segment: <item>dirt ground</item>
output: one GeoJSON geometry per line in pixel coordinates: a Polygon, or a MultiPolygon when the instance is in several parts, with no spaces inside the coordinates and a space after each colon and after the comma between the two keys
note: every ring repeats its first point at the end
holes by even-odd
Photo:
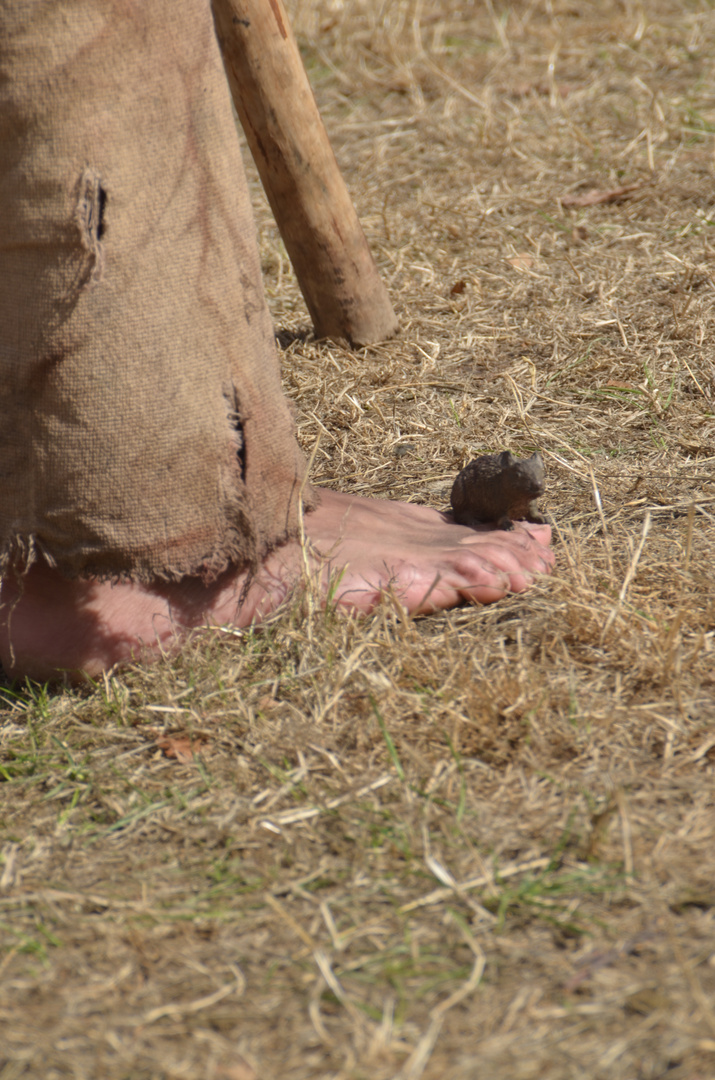
{"type": "Polygon", "coordinates": [[[474,454],[506,448],[544,453],[549,480],[543,506],[555,523],[556,571],[523,596],[428,618],[407,619],[393,601],[362,621],[319,609],[309,588],[260,631],[204,635],[171,660],[118,673],[84,690],[3,689],[0,726],[0,1080],[675,1080],[715,1079],[715,123],[715,11],[710,0],[479,0],[294,0],[291,11],[323,116],[402,326],[398,339],[357,352],[311,340],[305,308],[252,167],[250,171],[267,292],[280,336],[286,389],[297,406],[300,436],[319,484],[446,507],[453,474],[474,454]]]}

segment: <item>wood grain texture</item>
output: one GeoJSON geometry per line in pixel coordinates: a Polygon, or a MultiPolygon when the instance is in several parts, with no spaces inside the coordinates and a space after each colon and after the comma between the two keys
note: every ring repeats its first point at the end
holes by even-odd
{"type": "Polygon", "coordinates": [[[282,0],[212,0],[215,24],[236,109],[313,322],[316,335],[362,345],[394,336],[399,326],[386,289],[381,280],[322,122],[282,0]]]}

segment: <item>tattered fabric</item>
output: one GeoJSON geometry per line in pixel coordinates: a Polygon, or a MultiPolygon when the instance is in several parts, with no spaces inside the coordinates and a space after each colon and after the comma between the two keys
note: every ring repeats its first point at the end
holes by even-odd
{"type": "Polygon", "coordinates": [[[67,575],[175,579],[187,574],[213,578],[230,564],[254,567],[268,550],[297,532],[299,499],[304,467],[281,388],[272,329],[262,291],[257,247],[231,105],[207,0],[22,0],[0,0],[0,570],[22,569],[40,555],[67,575]]]}

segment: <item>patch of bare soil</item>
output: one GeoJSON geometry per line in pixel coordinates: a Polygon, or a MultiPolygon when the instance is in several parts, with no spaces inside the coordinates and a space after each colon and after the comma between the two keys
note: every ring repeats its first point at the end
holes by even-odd
{"type": "Polygon", "coordinates": [[[554,577],[498,605],[409,620],[393,603],[361,621],[317,609],[309,589],[263,630],[191,641],[178,659],[120,673],[83,692],[7,689],[0,722],[0,1078],[139,1080],[420,1080],[711,1080],[715,1075],[715,406],[715,13],[706,1],[454,3],[450,0],[294,0],[292,11],[321,110],[399,316],[400,338],[356,353],[311,339],[302,299],[252,171],[265,283],[281,339],[286,386],[297,407],[301,442],[315,457],[315,480],[360,493],[446,505],[452,476],[474,454],[502,449],[544,453],[558,562],[554,577]]]}

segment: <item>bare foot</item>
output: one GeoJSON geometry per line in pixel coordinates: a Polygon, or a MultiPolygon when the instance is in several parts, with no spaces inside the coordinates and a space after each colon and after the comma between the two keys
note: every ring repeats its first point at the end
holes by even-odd
{"type": "Polygon", "coordinates": [[[465,600],[488,603],[529,586],[535,574],[548,572],[553,564],[549,526],[519,524],[512,533],[485,528],[479,532],[453,523],[448,516],[426,507],[382,500],[370,500],[322,489],[320,506],[305,517],[306,550],[297,542],[285,544],[270,554],[242,597],[247,575],[230,569],[210,587],[191,577],[172,584],[143,585],[66,579],[43,563],[36,563],[20,581],[8,575],[0,590],[0,657],[7,675],[45,680],[64,672],[74,676],[99,674],[117,663],[169,646],[184,631],[211,624],[245,627],[266,617],[285,600],[307,565],[321,577],[324,589],[338,581],[332,597],[340,605],[367,613],[386,591],[392,591],[408,611],[418,613],[452,607],[465,600]]]}

